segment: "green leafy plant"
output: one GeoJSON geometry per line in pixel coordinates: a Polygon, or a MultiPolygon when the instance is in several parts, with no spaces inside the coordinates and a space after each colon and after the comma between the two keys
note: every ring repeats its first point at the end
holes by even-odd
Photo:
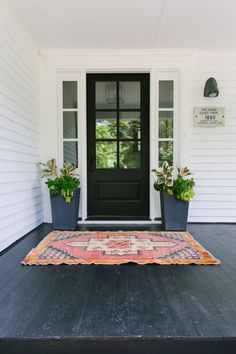
{"type": "Polygon", "coordinates": [[[40,163],[42,171],[42,178],[47,177],[57,177],[58,175],[58,171],[55,158],[48,161],[47,162],[46,164],[42,163],[40,163]]]}
{"type": "Polygon", "coordinates": [[[47,177],[46,183],[49,189],[51,195],[55,195],[60,194],[64,198],[67,203],[70,203],[76,190],[80,187],[80,181],[78,176],[76,172],[76,166],[68,162],[63,162],[63,167],[59,170],[56,164],[56,160],[51,158],[46,164],[40,163],[42,170],[42,178],[47,177]]]}
{"type": "Polygon", "coordinates": [[[191,201],[195,194],[194,189],[195,182],[194,182],[193,178],[189,179],[184,179],[183,177],[179,176],[178,176],[174,182],[173,185],[173,193],[176,197],[178,199],[185,201],[191,201]]]}
{"type": "Polygon", "coordinates": [[[175,180],[173,176],[174,171],[174,167],[169,165],[167,161],[164,161],[162,167],[157,169],[153,169],[152,171],[154,178],[154,188],[158,191],[166,191],[170,195],[174,195],[178,199],[185,201],[191,201],[195,194],[194,189],[195,183],[193,178],[185,178],[191,175],[191,170],[187,167],[182,168],[178,168],[177,178],[176,176],[175,180]]]}
{"type": "Polygon", "coordinates": [[[159,191],[165,189],[171,188],[173,185],[173,170],[174,170],[173,166],[170,166],[167,161],[164,161],[163,166],[157,169],[153,169],[152,172],[154,176],[155,180],[154,184],[154,188],[159,191]]]}

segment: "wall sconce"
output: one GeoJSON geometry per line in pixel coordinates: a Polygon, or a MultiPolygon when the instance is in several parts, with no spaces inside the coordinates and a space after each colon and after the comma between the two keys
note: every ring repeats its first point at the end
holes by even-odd
{"type": "Polygon", "coordinates": [[[215,79],[213,78],[209,78],[206,82],[204,90],[204,97],[217,97],[219,95],[219,91],[217,83],[215,79]]]}

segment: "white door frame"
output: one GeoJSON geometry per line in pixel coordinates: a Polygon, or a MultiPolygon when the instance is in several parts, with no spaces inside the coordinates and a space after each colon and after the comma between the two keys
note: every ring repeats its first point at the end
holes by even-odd
{"type": "MultiPolygon", "coordinates": [[[[58,161],[60,165],[63,160],[63,152],[62,143],[63,139],[62,118],[62,81],[78,81],[78,166],[81,182],[81,205],[79,215],[83,221],[87,219],[87,115],[86,104],[87,100],[86,93],[86,73],[150,73],[150,169],[157,167],[158,155],[158,80],[174,80],[174,99],[175,105],[174,109],[175,119],[175,126],[174,130],[175,140],[174,145],[175,165],[179,160],[179,87],[179,70],[135,69],[130,68],[122,69],[99,69],[68,70],[57,70],[57,94],[58,98],[57,105],[58,129],[58,161]]],[[[150,172],[150,219],[153,220],[158,217],[160,212],[159,207],[159,199],[152,187],[154,181],[150,172]]],[[[133,221],[105,221],[97,222],[93,221],[92,223],[133,223],[133,221]]],[[[141,223],[150,223],[150,221],[146,222],[142,221],[141,223]]]]}

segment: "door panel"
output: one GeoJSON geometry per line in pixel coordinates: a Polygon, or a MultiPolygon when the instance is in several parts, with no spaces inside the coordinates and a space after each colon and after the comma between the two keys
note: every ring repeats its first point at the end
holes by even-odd
{"type": "Polygon", "coordinates": [[[108,182],[104,181],[105,182],[97,182],[96,186],[96,190],[97,194],[96,196],[98,200],[135,200],[139,199],[140,191],[140,183],[138,182],[129,182],[125,181],[121,182],[109,181],[108,182]],[[121,195],[120,190],[124,191],[121,195]]]}
{"type": "Polygon", "coordinates": [[[94,219],[137,219],[149,219],[149,74],[87,74],[87,125],[88,193],[88,219],[94,219]]]}

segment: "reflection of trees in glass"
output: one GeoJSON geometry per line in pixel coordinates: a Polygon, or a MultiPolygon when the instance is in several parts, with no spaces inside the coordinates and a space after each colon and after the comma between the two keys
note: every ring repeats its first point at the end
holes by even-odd
{"type": "Polygon", "coordinates": [[[117,146],[116,142],[112,142],[100,141],[96,143],[96,168],[116,168],[117,164],[117,146]]]}
{"type": "Polygon", "coordinates": [[[162,165],[164,161],[166,161],[171,165],[173,165],[173,115],[173,111],[159,111],[159,140],[160,138],[159,145],[159,166],[161,166],[162,165]],[[161,139],[169,139],[171,140],[164,141],[161,139]]]}
{"type": "MultiPolygon", "coordinates": [[[[97,141],[96,146],[96,168],[117,168],[117,141],[97,141]]],[[[124,141],[120,143],[120,168],[140,168],[140,146],[138,141],[124,141]]],[[[117,124],[116,119],[96,119],[96,139],[116,139],[117,135],[117,124]]],[[[139,139],[140,123],[140,119],[120,119],[119,125],[120,134],[120,138],[129,139],[139,139]]]]}
{"type": "Polygon", "coordinates": [[[116,124],[117,124],[115,119],[97,119],[96,122],[96,138],[99,139],[116,139],[117,128],[116,124]]]}
{"type": "Polygon", "coordinates": [[[160,119],[159,122],[159,138],[172,138],[173,136],[173,120],[171,119],[160,119]]]}
{"type": "Polygon", "coordinates": [[[120,145],[120,168],[140,168],[140,155],[139,142],[137,141],[131,141],[127,142],[121,142],[120,145]]]}
{"type": "MultiPolygon", "coordinates": [[[[116,152],[117,146],[116,142],[100,141],[96,143],[96,168],[116,168],[117,164],[116,158],[117,160],[116,152]]],[[[96,119],[96,139],[116,139],[117,133],[117,126],[116,119],[96,119]]]]}
{"type": "Polygon", "coordinates": [[[163,162],[166,161],[170,164],[168,165],[173,165],[173,141],[160,141],[159,144],[159,166],[162,166],[163,162]]]}
{"type": "Polygon", "coordinates": [[[133,139],[137,139],[139,138],[140,126],[140,120],[138,119],[120,119],[119,125],[120,129],[120,138],[133,139]]]}

